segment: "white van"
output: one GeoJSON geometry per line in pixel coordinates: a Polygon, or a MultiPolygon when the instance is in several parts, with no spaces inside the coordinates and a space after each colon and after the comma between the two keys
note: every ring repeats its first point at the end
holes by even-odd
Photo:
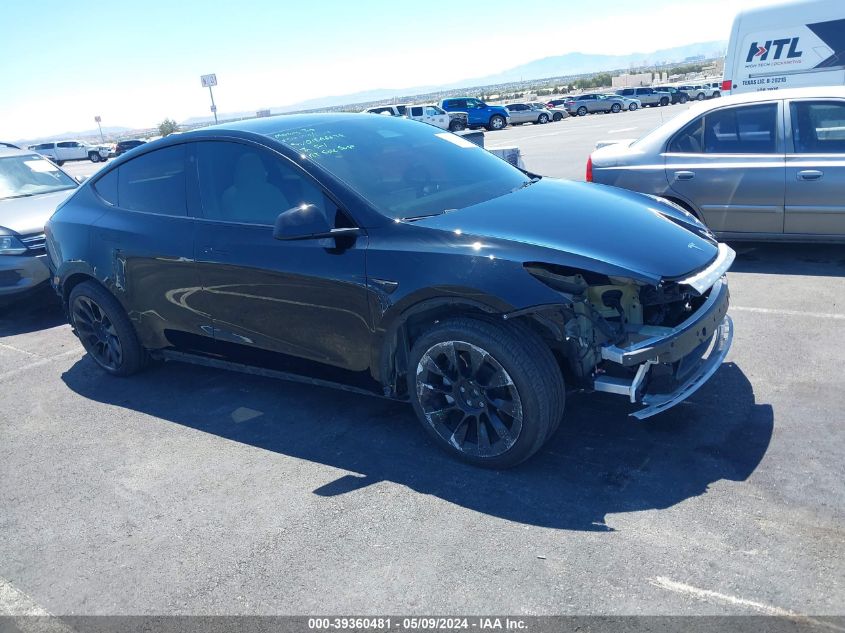
{"type": "Polygon", "coordinates": [[[845,85],[845,0],[803,0],[743,11],[735,17],[725,62],[721,94],[747,92],[809,86],[845,85]]]}

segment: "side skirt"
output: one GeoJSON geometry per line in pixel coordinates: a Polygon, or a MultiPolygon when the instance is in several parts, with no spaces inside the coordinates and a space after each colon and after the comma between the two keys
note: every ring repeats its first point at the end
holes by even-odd
{"type": "Polygon", "coordinates": [[[153,358],[186,363],[265,377],[330,388],[383,399],[397,400],[369,390],[332,381],[300,375],[288,372],[244,364],[201,355],[171,350],[162,350],[150,353],[153,358]]]}

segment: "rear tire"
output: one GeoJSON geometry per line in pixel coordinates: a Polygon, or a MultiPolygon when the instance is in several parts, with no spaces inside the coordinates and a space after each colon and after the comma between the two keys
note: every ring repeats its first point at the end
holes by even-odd
{"type": "Polygon", "coordinates": [[[689,97],[686,95],[682,95],[679,100],[680,104],[685,104],[689,101],[689,97]]]}
{"type": "Polygon", "coordinates": [[[660,106],[668,106],[670,102],[669,98],[668,97],[664,97],[660,99],[660,106]]]}
{"type": "Polygon", "coordinates": [[[721,95],[722,94],[718,91],[715,91],[712,96],[712,98],[719,98],[721,95]]]}
{"type": "Polygon", "coordinates": [[[70,294],[68,305],[71,323],[84,348],[96,363],[105,371],[114,376],[128,376],[137,372],[145,366],[148,357],[140,343],[134,328],[122,307],[115,297],[103,287],[92,281],[81,283],[74,287],[70,294]]]}
{"type": "Polygon", "coordinates": [[[577,115],[580,116],[586,116],[587,112],[588,112],[586,106],[582,106],[577,109],[577,115]]]}
{"type": "Polygon", "coordinates": [[[555,430],[562,416],[565,403],[564,383],[558,366],[550,350],[536,334],[524,325],[512,323],[507,326],[469,318],[457,318],[444,321],[433,327],[414,343],[409,358],[408,389],[414,409],[423,426],[441,448],[465,461],[478,466],[499,469],[515,466],[535,454],[555,430]]]}
{"type": "Polygon", "coordinates": [[[701,101],[705,99],[705,95],[702,91],[702,93],[699,93],[696,98],[699,101],[701,101]]]}

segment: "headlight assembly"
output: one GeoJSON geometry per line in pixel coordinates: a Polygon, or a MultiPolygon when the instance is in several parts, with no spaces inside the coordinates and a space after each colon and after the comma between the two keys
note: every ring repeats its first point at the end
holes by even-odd
{"type": "Polygon", "coordinates": [[[10,235],[0,235],[0,255],[20,255],[27,252],[27,248],[17,237],[10,235]]]}

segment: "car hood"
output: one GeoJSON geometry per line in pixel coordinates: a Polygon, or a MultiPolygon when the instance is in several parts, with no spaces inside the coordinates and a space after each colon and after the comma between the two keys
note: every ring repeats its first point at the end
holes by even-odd
{"type": "Polygon", "coordinates": [[[42,232],[47,221],[60,203],[76,190],[75,188],[27,197],[0,200],[0,226],[21,235],[42,232]]]}
{"type": "Polygon", "coordinates": [[[624,275],[651,283],[664,279],[680,278],[703,268],[715,259],[719,250],[716,242],[685,228],[696,221],[683,213],[648,196],[602,185],[543,179],[516,191],[480,204],[417,221],[417,225],[451,232],[465,239],[480,238],[492,243],[478,242],[478,248],[489,246],[485,254],[520,258],[527,261],[561,264],[610,275],[624,275]]]}

